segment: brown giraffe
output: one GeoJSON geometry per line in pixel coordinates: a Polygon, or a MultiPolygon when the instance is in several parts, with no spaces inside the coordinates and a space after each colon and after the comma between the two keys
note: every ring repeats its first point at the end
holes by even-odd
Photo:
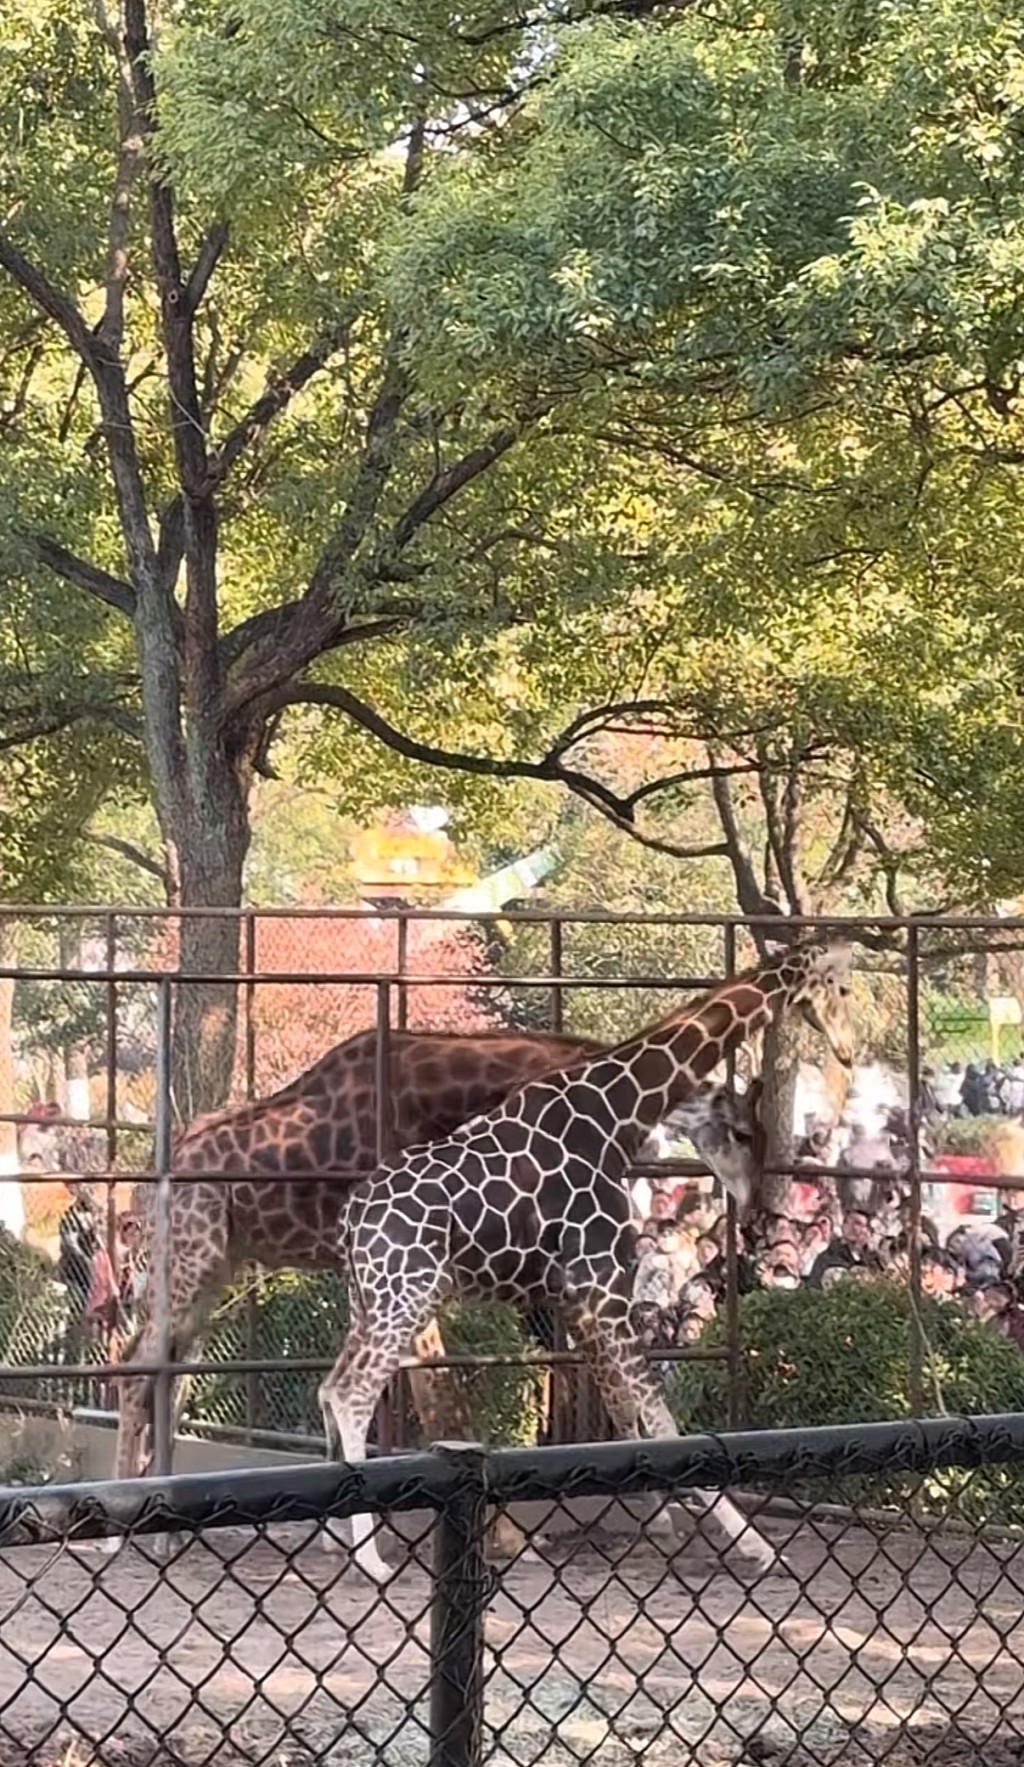
{"type": "MultiPolygon", "coordinates": [[[[172,1162],[177,1178],[171,1194],[170,1334],[173,1360],[184,1362],[227,1284],[247,1261],[278,1269],[322,1270],[338,1266],[337,1220],[345,1188],[374,1169],[377,1159],[376,1109],[377,1031],[370,1028],[329,1050],[316,1064],[267,1099],[198,1119],[177,1141],[172,1162]],[[203,1183],[204,1175],[239,1173],[236,1183],[203,1183]]],[[[469,1118],[492,1107],[523,1081],[599,1051],[600,1042],[556,1034],[391,1032],[389,1040],[389,1144],[399,1148],[448,1135],[469,1118]]],[[[152,1379],[122,1380],[115,1476],[125,1478],[149,1472],[152,1461],[152,1379]]],[[[442,1396],[451,1411],[450,1382],[424,1368],[409,1381],[428,1439],[453,1433],[437,1420],[442,1396]]],[[[141,1325],[124,1351],[125,1362],[155,1360],[159,1332],[144,1308],[141,1325]]],[[[146,1229],[151,1230],[155,1188],[140,1185],[137,1207],[146,1229]]],[[[421,1354],[438,1354],[437,1333],[418,1345],[421,1354]]]]}
{"type": "MultiPolygon", "coordinates": [[[[445,1298],[555,1306],[591,1364],[610,1416],[622,1436],[676,1434],[675,1422],[635,1335],[631,1320],[633,1234],[625,1175],[653,1128],[673,1113],[712,1163],[715,1149],[701,1147],[702,1135],[720,1134],[706,1080],[724,1057],[783,1010],[796,1009],[825,1035],[838,1059],[849,1067],[853,1053],[848,952],[804,945],[725,983],[643,1033],[566,1070],[529,1081],[488,1113],[465,1124],[448,1138],[396,1155],[350,1193],[341,1212],[340,1243],[348,1276],[353,1320],[341,1356],[320,1389],[325,1418],[348,1464],[365,1458],[368,1427],[380,1393],[413,1336],[445,1298]]],[[[775,1554],[724,1494],[699,1490],[690,1495],[764,1570],[775,1554]]],[[[352,1518],[354,1563],[376,1581],[391,1575],[374,1542],[370,1517],[352,1518]]]]}

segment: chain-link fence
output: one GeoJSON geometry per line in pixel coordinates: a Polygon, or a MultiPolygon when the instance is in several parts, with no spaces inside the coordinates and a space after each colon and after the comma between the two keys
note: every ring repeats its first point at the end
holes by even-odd
{"type": "MultiPolygon", "coordinates": [[[[1024,1407],[1024,1360],[1017,1351],[1021,1248],[1013,1180],[1024,1171],[1024,1062],[1019,1062],[1024,929],[1015,922],[847,923],[855,947],[859,1059],[850,1083],[805,1029],[783,1052],[799,1161],[792,1194],[758,1242],[742,1239],[680,1142],[637,1176],[674,1193],[684,1244],[665,1256],[693,1263],[680,1301],[645,1318],[649,1350],[666,1375],[679,1421],[716,1429],[745,1420],[767,1426],[935,1410],[1024,1407]],[[889,1280],[809,1294],[815,1231],[841,1236],[835,1207],[827,1229],[813,1219],[840,1181],[841,1137],[891,1114],[904,1125],[884,1135],[900,1170],[887,1228],[869,1271],[889,1280]],[[999,1257],[979,1263],[983,1283],[958,1263],[959,1299],[948,1303],[947,1247],[1000,1223],[999,1257]],[[799,1354],[808,1333],[827,1336],[833,1353],[813,1367],[799,1354]]],[[[472,1039],[503,1027],[616,1040],[701,986],[757,957],[752,928],[710,916],[493,915],[476,918],[393,909],[241,914],[233,923],[233,1064],[229,1097],[239,1110],[367,1027],[455,1030],[472,1039]]],[[[117,1387],[101,1365],[118,1355],[131,1321],[85,1320],[87,1296],[64,1281],[61,1234],[72,1202],[65,1180],[85,1173],[104,1207],[103,1239],[122,1257],[119,1221],[132,1206],[132,1177],[151,1168],[157,1097],[157,1003],[165,977],[182,997],[180,926],[167,915],[92,909],[6,913],[3,920],[14,1064],[12,1110],[0,1110],[0,1137],[19,1138],[22,1229],[0,1244],[0,1400],[112,1411],[117,1387]]],[[[345,1332],[344,1286],[335,1270],[263,1271],[248,1267],[217,1300],[185,1406],[186,1428],[245,1442],[309,1447],[319,1436],[318,1379],[345,1332]]],[[[591,1439],[609,1433],[601,1401],[555,1320],[488,1309],[452,1309],[442,1322],[451,1384],[476,1433],[493,1443],[591,1439]]],[[[407,1377],[395,1381],[377,1422],[378,1446],[412,1446],[422,1440],[407,1377]]],[[[386,1117],[387,1061],[369,1142],[386,1117]]],[[[870,1164],[842,1179],[876,1189],[870,1164]]]]}
{"type": "Polygon", "coordinates": [[[463,1767],[696,1762],[706,1767],[784,1762],[796,1767],[1012,1766],[1024,1744],[1024,1421],[1015,1417],[490,1453],[467,1446],[365,1464],[177,1478],[159,1486],[101,1485],[0,1492],[0,1760],[107,1764],[325,1762],[463,1767]],[[353,1515],[371,1516],[388,1568],[383,1586],[365,1580],[339,1541],[353,1515]],[[726,1557],[705,1512],[726,1487],[750,1529],[726,1557]],[[510,1557],[487,1561],[487,1523],[496,1510],[516,1527],[510,1557]],[[773,1556],[770,1569],[751,1562],[754,1539],[773,1556]],[[101,1535],[121,1539],[113,1558],[102,1552],[101,1535]]]}

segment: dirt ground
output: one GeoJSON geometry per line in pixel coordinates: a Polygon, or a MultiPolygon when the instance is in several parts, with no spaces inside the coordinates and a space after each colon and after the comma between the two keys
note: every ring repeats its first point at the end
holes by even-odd
{"type": "MultiPolygon", "coordinates": [[[[723,1570],[709,1547],[693,1540],[670,1565],[656,1545],[589,1534],[499,1571],[488,1618],[485,1759],[502,1767],[583,1762],[711,1767],[857,1767],[886,1760],[893,1767],[1019,1767],[1024,1761],[1024,1550],[902,1530],[883,1535],[822,1522],[799,1526],[784,1546],[790,1570],[746,1586],[723,1570]]],[[[9,1549],[0,1568],[0,1767],[29,1761],[137,1767],[149,1760],[302,1766],[313,1759],[351,1766],[417,1767],[425,1760],[430,1585],[425,1571],[408,1562],[381,1595],[313,1538],[280,1528],[273,1539],[232,1532],[182,1546],[161,1571],[135,1546],[108,1560],[94,1547],[9,1549]]]]}

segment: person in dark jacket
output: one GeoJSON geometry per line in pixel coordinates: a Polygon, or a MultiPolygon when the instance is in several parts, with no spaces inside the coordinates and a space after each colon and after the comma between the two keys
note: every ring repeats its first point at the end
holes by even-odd
{"type": "Polygon", "coordinates": [[[807,1280],[810,1287],[825,1287],[825,1277],[829,1271],[848,1272],[856,1269],[871,1273],[881,1272],[881,1261],[873,1247],[871,1220],[867,1214],[857,1210],[848,1210],[843,1219],[841,1236],[833,1241],[816,1259],[807,1280]]]}

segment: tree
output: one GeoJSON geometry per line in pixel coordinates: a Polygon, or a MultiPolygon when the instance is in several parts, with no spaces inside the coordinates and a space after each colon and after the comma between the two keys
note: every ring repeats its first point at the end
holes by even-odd
{"type": "MultiPolygon", "coordinates": [[[[1014,716],[1022,634],[993,630],[1020,524],[1012,492],[1017,315],[998,278],[1017,249],[1016,37],[1004,7],[942,0],[938,56],[922,18],[879,9],[767,6],[754,18],[605,1],[517,10],[381,7],[208,5],[171,22],[140,0],[92,25],[54,0],[13,14],[21,51],[0,78],[6,139],[0,302],[9,573],[34,597],[79,592],[83,633],[61,673],[51,653],[9,735],[90,726],[138,746],[161,828],[170,898],[185,911],[240,903],[253,789],[282,727],[339,767],[353,801],[390,790],[381,750],[469,785],[518,781],[564,787],[621,830],[681,860],[721,852],[727,833],[691,840],[689,784],[762,778],[785,816],[792,768],[852,763],[870,733],[870,782],[950,862],[977,842],[972,788],[980,774],[1008,789],[994,865],[959,868],[976,900],[1021,869],[1013,832],[1022,771],[1014,716]],[[603,740],[638,729],[712,750],[664,791],[675,827],[650,792],[619,791],[590,759],[603,740]]],[[[235,1045],[234,989],[216,983],[239,959],[232,919],[185,914],[180,961],[211,980],[184,991],[176,1056],[176,1093],[190,1111],[224,1095],[235,1045]]]]}

